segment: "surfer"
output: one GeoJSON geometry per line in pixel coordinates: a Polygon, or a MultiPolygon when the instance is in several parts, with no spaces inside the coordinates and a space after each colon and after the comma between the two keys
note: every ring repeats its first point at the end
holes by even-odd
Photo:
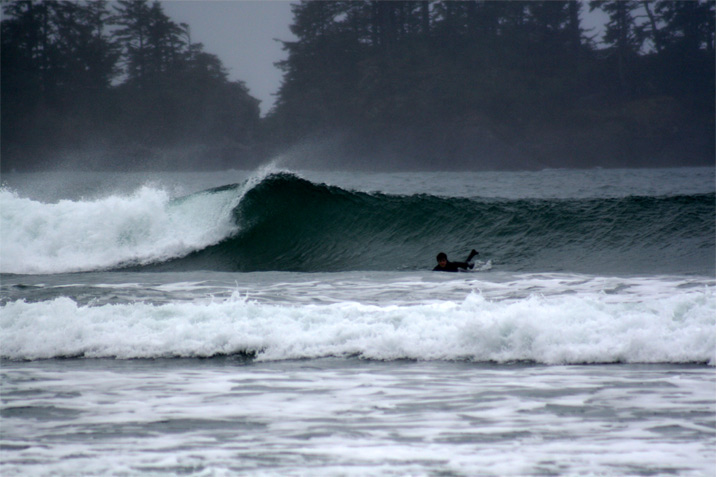
{"type": "Polygon", "coordinates": [[[446,253],[440,252],[436,257],[438,264],[432,271],[458,272],[460,268],[461,269],[465,270],[474,268],[474,263],[469,263],[474,256],[478,255],[477,251],[473,249],[470,253],[468,257],[465,262],[452,262],[448,261],[446,253]]]}

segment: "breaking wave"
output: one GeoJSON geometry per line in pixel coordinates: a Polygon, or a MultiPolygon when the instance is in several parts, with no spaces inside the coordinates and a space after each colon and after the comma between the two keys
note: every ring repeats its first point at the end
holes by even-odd
{"type": "Polygon", "coordinates": [[[248,300],[237,292],[232,298],[218,302],[153,304],[143,303],[110,304],[99,306],[81,305],[66,297],[35,303],[17,301],[4,305],[0,319],[3,341],[1,357],[12,359],[42,359],[66,357],[105,358],[161,358],[242,355],[262,360],[275,360],[332,357],[358,357],[368,359],[466,360],[484,362],[507,362],[524,361],[551,364],[606,363],[716,363],[716,295],[712,287],[684,290],[640,300],[626,300],[603,294],[532,296],[517,300],[491,300],[474,291],[463,300],[403,305],[370,305],[353,302],[307,305],[269,304],[248,300]]]}
{"type": "Polygon", "coordinates": [[[126,268],[143,270],[290,271],[411,270],[431,268],[437,251],[447,252],[451,260],[462,260],[471,247],[481,251],[481,257],[508,271],[563,271],[597,273],[714,273],[716,199],[713,193],[674,196],[573,199],[498,199],[443,197],[421,194],[408,196],[358,192],[308,181],[290,172],[266,172],[239,184],[228,185],[175,199],[161,189],[144,187],[130,195],[109,197],[97,200],[45,203],[23,198],[8,190],[0,190],[2,254],[0,272],[18,274],[46,274],[126,268]]]}

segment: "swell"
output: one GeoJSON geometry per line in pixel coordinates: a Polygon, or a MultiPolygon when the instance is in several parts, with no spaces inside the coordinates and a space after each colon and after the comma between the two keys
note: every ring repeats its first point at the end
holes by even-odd
{"type": "Polygon", "coordinates": [[[248,190],[233,211],[237,232],[219,243],[193,252],[186,257],[163,264],[160,268],[241,271],[281,270],[305,272],[359,270],[418,270],[432,267],[437,252],[445,251],[452,260],[462,260],[471,247],[480,250],[482,259],[489,259],[504,269],[519,271],[523,270],[638,273],[645,272],[712,273],[714,269],[714,194],[660,197],[632,197],[608,199],[552,200],[505,200],[470,198],[446,198],[427,195],[402,196],[349,191],[333,186],[313,183],[288,173],[271,174],[248,190]]]}
{"type": "Polygon", "coordinates": [[[52,273],[120,269],[148,270],[285,271],[319,272],[363,270],[431,270],[438,252],[446,252],[451,260],[463,260],[471,248],[481,251],[480,260],[489,260],[497,269],[513,271],[559,271],[589,273],[679,273],[714,274],[716,200],[713,193],[674,196],[595,199],[528,199],[514,200],[355,192],[328,185],[312,183],[291,173],[264,173],[241,184],[224,186],[173,200],[165,192],[145,187],[128,197],[114,196],[96,201],[62,201],[53,205],[33,201],[2,191],[2,257],[0,269],[3,273],[52,273]]]}

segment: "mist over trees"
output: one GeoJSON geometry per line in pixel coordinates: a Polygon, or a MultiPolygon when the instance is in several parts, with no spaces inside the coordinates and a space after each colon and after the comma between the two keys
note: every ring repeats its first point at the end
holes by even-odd
{"type": "Polygon", "coordinates": [[[164,14],[161,3],[142,0],[120,0],[111,4],[102,0],[83,2],[44,0],[38,1],[16,1],[4,4],[5,18],[2,23],[1,91],[2,95],[2,169],[47,167],[49,162],[72,161],[69,166],[126,168],[146,166],[149,161],[161,167],[164,158],[169,166],[222,167],[233,161],[245,159],[256,139],[259,127],[259,103],[241,82],[231,82],[219,58],[204,51],[201,44],[191,42],[190,26],[177,24],[164,14]]]}
{"type": "Polygon", "coordinates": [[[714,1],[644,1],[622,0],[583,2],[569,1],[480,1],[302,2],[294,7],[293,31],[298,41],[284,43],[289,57],[279,65],[286,73],[275,110],[267,122],[282,142],[290,144],[308,137],[336,137],[342,154],[353,154],[359,164],[378,167],[453,168],[524,168],[554,166],[606,166],[684,164],[714,164],[714,1]],[[602,44],[595,44],[595,33],[585,30],[581,20],[587,9],[603,11],[608,17],[602,44]]]}
{"type": "Polygon", "coordinates": [[[221,60],[191,41],[190,25],[175,23],[163,13],[161,3],[135,0],[73,2],[16,0],[5,4],[2,25],[2,169],[34,169],[68,156],[88,167],[252,167],[261,159],[293,147],[303,147],[321,166],[394,169],[473,169],[616,166],[711,165],[714,160],[714,0],[525,1],[305,1],[293,5],[295,41],[283,42],[288,57],[277,65],[285,73],[275,106],[266,118],[260,118],[258,104],[241,82],[230,82],[221,60]],[[584,16],[597,9],[607,17],[602,40],[584,26],[584,16]]]}

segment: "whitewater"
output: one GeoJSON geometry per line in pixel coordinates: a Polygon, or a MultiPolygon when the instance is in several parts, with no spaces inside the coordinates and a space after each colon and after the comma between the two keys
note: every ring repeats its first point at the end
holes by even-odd
{"type": "Polygon", "coordinates": [[[5,173],[0,191],[0,332],[1,384],[0,471],[4,475],[545,475],[712,475],[716,458],[716,206],[713,168],[456,173],[350,173],[293,170],[271,165],[256,171],[225,171],[214,173],[5,173]],[[431,272],[438,251],[461,261],[472,247],[481,251],[472,270],[456,274],[431,272]]]}

